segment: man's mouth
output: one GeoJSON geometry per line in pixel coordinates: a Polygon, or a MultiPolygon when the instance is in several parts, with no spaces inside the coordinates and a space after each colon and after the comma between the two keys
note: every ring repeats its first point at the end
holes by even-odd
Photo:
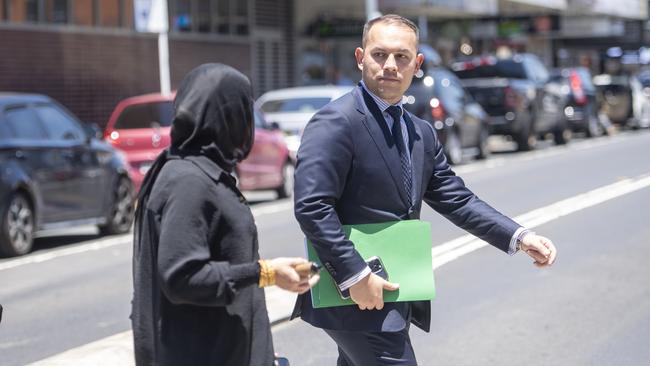
{"type": "Polygon", "coordinates": [[[399,79],[392,77],[379,77],[379,81],[390,82],[399,82],[399,79]]]}

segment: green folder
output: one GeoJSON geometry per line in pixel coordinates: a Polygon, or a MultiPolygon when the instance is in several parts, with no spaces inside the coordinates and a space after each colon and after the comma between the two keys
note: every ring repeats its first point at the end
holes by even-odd
{"type": "MultiPolygon", "coordinates": [[[[355,248],[365,260],[375,255],[380,258],[388,274],[390,282],[399,283],[401,287],[396,291],[390,291],[384,290],[384,302],[430,300],[435,297],[435,290],[432,263],[431,245],[432,245],[430,223],[418,220],[405,220],[383,223],[355,225],[344,225],[343,229],[346,235],[354,244],[355,248]]],[[[327,271],[320,271],[321,279],[311,290],[312,304],[314,308],[322,308],[355,304],[352,300],[342,298],[334,281],[327,271]]],[[[307,251],[309,260],[322,264],[310,242],[306,240],[307,251]]]]}

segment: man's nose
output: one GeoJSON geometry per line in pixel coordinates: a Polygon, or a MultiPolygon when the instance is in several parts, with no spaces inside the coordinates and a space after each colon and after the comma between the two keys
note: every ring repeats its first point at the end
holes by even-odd
{"type": "Polygon", "coordinates": [[[395,71],[397,70],[396,59],[395,61],[395,57],[392,53],[388,55],[388,56],[385,63],[384,64],[383,69],[386,71],[395,71]]]}

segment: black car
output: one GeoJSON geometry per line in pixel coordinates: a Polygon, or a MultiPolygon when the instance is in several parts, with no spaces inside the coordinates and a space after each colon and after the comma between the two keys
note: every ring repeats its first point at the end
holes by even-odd
{"type": "Polygon", "coordinates": [[[122,155],[108,144],[97,138],[97,130],[81,123],[65,108],[47,96],[31,94],[0,93],[0,197],[0,256],[15,256],[28,253],[32,248],[34,235],[43,230],[92,224],[98,226],[102,234],[115,234],[129,232],[133,219],[133,187],[122,155]]]}
{"type": "Polygon", "coordinates": [[[523,151],[533,149],[538,138],[552,132],[556,144],[566,144],[571,138],[570,129],[562,115],[566,96],[562,91],[561,84],[550,79],[548,71],[537,55],[525,54],[480,57],[464,61],[458,61],[452,64],[452,70],[461,79],[462,84],[489,115],[490,134],[511,136],[518,145],[518,149],[523,151]]]}
{"type": "Polygon", "coordinates": [[[566,122],[574,132],[584,132],[587,137],[594,137],[602,135],[605,131],[605,126],[602,126],[598,116],[600,107],[596,88],[592,82],[592,78],[589,70],[584,67],[573,67],[552,70],[550,79],[554,81],[562,84],[562,90],[566,95],[565,103],[563,111],[566,122]]]}
{"type": "Polygon", "coordinates": [[[487,121],[488,116],[481,106],[467,93],[456,76],[440,64],[440,59],[436,52],[431,47],[421,45],[419,52],[424,53],[425,59],[420,71],[415,76],[409,89],[405,92],[403,100],[405,108],[417,116],[429,122],[436,130],[443,145],[445,154],[450,164],[457,164],[461,162],[464,155],[473,155],[480,159],[487,157],[489,153],[487,142],[489,131],[487,121]]]}

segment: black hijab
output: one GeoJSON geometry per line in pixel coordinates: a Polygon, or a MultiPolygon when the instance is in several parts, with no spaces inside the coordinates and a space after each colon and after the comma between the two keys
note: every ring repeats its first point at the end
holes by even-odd
{"type": "Polygon", "coordinates": [[[159,155],[147,173],[140,189],[136,213],[136,232],[141,213],[162,166],[169,160],[198,155],[206,156],[227,172],[231,172],[237,163],[246,158],[250,151],[254,140],[253,96],[251,84],[247,77],[230,66],[215,63],[200,65],[188,73],[182,81],[174,101],[175,113],[171,130],[171,146],[159,155]]]}

